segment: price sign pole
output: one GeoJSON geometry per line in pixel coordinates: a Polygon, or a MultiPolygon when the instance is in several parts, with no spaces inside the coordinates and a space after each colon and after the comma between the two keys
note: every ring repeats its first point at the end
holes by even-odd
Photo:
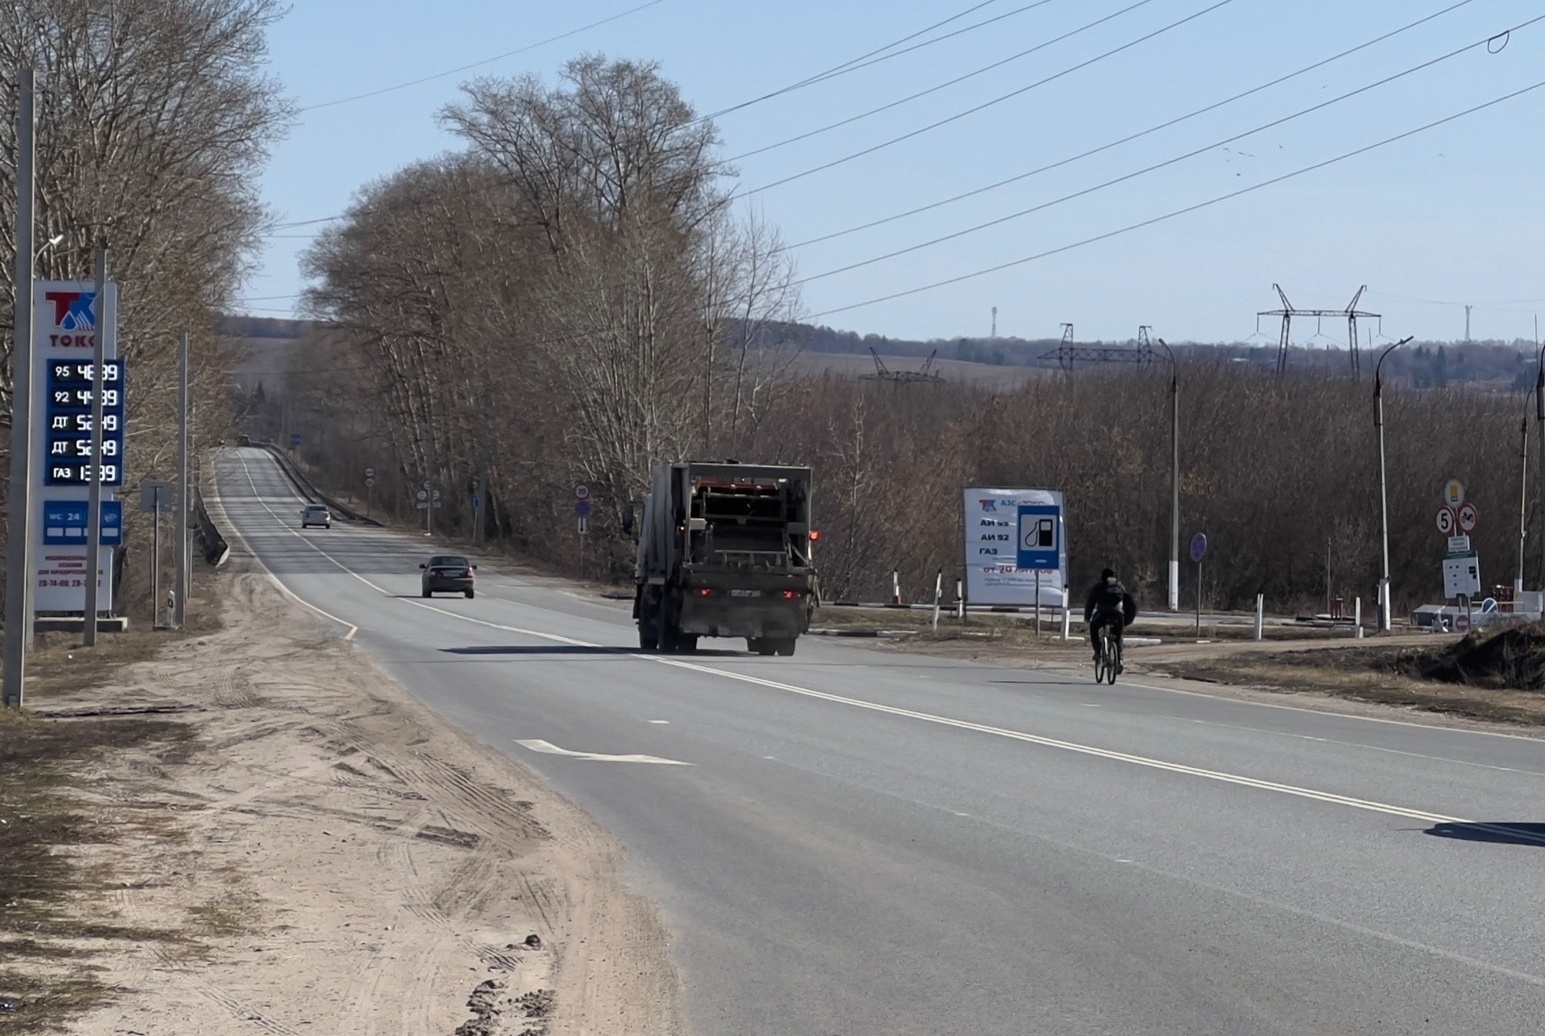
{"type": "Polygon", "coordinates": [[[109,299],[107,289],[108,267],[108,251],[99,247],[95,257],[95,293],[96,317],[93,338],[93,350],[90,472],[88,496],[85,592],[83,623],[83,647],[91,647],[97,644],[100,547],[103,478],[101,470],[104,446],[104,404],[106,344],[107,330],[113,326],[114,315],[108,313],[109,299]]]}

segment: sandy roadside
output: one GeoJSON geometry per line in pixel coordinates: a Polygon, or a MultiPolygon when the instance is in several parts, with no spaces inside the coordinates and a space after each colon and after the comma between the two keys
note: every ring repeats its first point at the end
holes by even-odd
{"type": "Polygon", "coordinates": [[[287,598],[248,560],[235,560],[219,575],[224,629],[205,638],[169,645],[155,660],[123,669],[110,684],[34,699],[37,712],[57,715],[101,705],[184,706],[196,741],[184,761],[129,749],[110,754],[79,780],[88,807],[105,827],[139,830],[125,820],[156,814],[161,830],[72,851],[111,873],[110,899],[77,903],[80,916],[181,933],[191,938],[91,946],[98,980],[117,991],[108,1005],[70,1022],[70,1031],[88,1036],[359,1033],[487,1036],[585,1033],[642,1036],[681,1033],[679,983],[667,957],[666,935],[652,907],[619,884],[620,847],[530,771],[446,725],[314,617],[287,598]]]}

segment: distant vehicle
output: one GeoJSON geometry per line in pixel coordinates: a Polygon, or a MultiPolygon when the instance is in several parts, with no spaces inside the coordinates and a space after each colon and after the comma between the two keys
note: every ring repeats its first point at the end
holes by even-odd
{"type": "Polygon", "coordinates": [[[245,447],[251,445],[251,439],[249,435],[245,434],[240,434],[237,445],[245,447]]]}
{"type": "Polygon", "coordinates": [[[316,524],[326,528],[331,528],[331,517],[329,509],[325,505],[313,504],[305,507],[301,513],[301,526],[304,529],[316,524]]]}
{"type": "Polygon", "coordinates": [[[421,596],[427,598],[438,592],[459,592],[471,600],[475,595],[474,585],[477,566],[464,556],[454,555],[437,555],[431,557],[427,563],[421,563],[421,596]]]}
{"type": "MultiPolygon", "coordinates": [[[[819,590],[812,549],[820,534],[811,526],[812,471],[802,466],[683,462],[656,465],[639,528],[633,611],[642,651],[694,653],[700,637],[746,638],[749,650],[761,655],[794,655],[797,637],[807,632],[819,590]]],[[[625,516],[624,531],[631,531],[631,522],[625,516]]]]}

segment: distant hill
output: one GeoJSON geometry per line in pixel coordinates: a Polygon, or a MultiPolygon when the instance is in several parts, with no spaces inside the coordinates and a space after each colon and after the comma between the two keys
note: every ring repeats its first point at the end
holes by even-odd
{"type": "Polygon", "coordinates": [[[232,338],[261,339],[300,339],[310,332],[314,325],[310,321],[242,315],[228,315],[221,318],[218,329],[222,335],[232,338]]]}

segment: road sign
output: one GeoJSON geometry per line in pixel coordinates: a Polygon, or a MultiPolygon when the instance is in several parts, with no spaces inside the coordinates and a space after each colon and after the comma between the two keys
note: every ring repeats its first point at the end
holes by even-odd
{"type": "Polygon", "coordinates": [[[575,504],[575,513],[578,518],[588,518],[591,512],[591,505],[589,499],[578,499],[575,504]]]}
{"type": "Polygon", "coordinates": [[[1193,562],[1200,563],[1205,555],[1207,548],[1207,539],[1204,533],[1198,532],[1193,537],[1190,543],[1190,556],[1193,562]]]}
{"type": "Polygon", "coordinates": [[[1468,502],[1461,505],[1457,510],[1457,519],[1458,527],[1466,534],[1474,531],[1478,522],[1478,510],[1474,504],[1468,502]]]}
{"type": "Polygon", "coordinates": [[[1478,558],[1473,551],[1468,554],[1445,558],[1443,562],[1443,571],[1445,594],[1446,598],[1456,598],[1462,596],[1474,597],[1482,591],[1478,567],[1478,558]]]}
{"type": "Polygon", "coordinates": [[[1493,597],[1487,597],[1481,604],[1480,610],[1484,614],[1491,614],[1496,612],[1498,608],[1498,601],[1493,597]]]}
{"type": "Polygon", "coordinates": [[[575,486],[575,495],[577,499],[583,500],[588,498],[589,494],[588,486],[581,484],[575,486]]]}
{"type": "Polygon", "coordinates": [[[141,481],[141,512],[156,512],[158,503],[161,510],[169,510],[176,505],[176,488],[173,482],[155,480],[141,481]]]}
{"type": "Polygon", "coordinates": [[[364,470],[364,475],[366,479],[372,479],[375,474],[375,468],[367,466],[364,470]]]}
{"type": "Polygon", "coordinates": [[[1056,504],[1019,504],[1018,509],[1018,538],[1016,566],[1021,571],[1061,571],[1061,539],[1062,517],[1061,507],[1056,504]]]}
{"type": "Polygon", "coordinates": [[[291,448],[299,447],[301,443],[301,437],[300,433],[296,432],[290,434],[290,439],[289,439],[291,448]]]}
{"type": "Polygon", "coordinates": [[[441,501],[435,501],[421,500],[416,503],[416,509],[421,510],[438,509],[442,507],[441,501]]]}
{"type": "Polygon", "coordinates": [[[1435,518],[1435,525],[1441,536],[1451,537],[1455,534],[1457,526],[1457,514],[1453,507],[1445,505],[1438,509],[1435,518]]]}
{"type": "Polygon", "coordinates": [[[367,477],[364,481],[366,488],[372,488],[375,484],[375,479],[372,477],[367,477]]]}
{"type": "Polygon", "coordinates": [[[427,501],[429,498],[429,494],[427,489],[423,489],[416,492],[416,499],[421,502],[427,501]]]}
{"type": "Polygon", "coordinates": [[[471,497],[471,505],[473,509],[477,509],[481,507],[481,497],[477,494],[473,494],[471,497]]]}
{"type": "MultiPolygon", "coordinates": [[[[87,519],[89,512],[89,502],[70,500],[66,501],[45,501],[43,506],[42,541],[46,546],[85,545],[88,541],[87,519]]],[[[122,543],[122,502],[103,499],[101,507],[100,543],[104,546],[116,546],[122,543]]]]}
{"type": "Polygon", "coordinates": [[[437,490],[432,490],[431,493],[431,498],[435,501],[439,501],[441,498],[441,493],[437,490]]]}
{"type": "Polygon", "coordinates": [[[578,516],[577,521],[578,535],[583,536],[588,535],[588,517],[584,516],[578,516]]]}
{"type": "Polygon", "coordinates": [[[1465,501],[1465,487],[1458,479],[1450,479],[1445,484],[1443,491],[1443,501],[1445,506],[1458,509],[1465,501]]]}
{"type": "Polygon", "coordinates": [[[1447,546],[1447,553],[1452,556],[1469,553],[1472,549],[1471,544],[1470,537],[1466,535],[1456,535],[1448,537],[1447,546]]]}

